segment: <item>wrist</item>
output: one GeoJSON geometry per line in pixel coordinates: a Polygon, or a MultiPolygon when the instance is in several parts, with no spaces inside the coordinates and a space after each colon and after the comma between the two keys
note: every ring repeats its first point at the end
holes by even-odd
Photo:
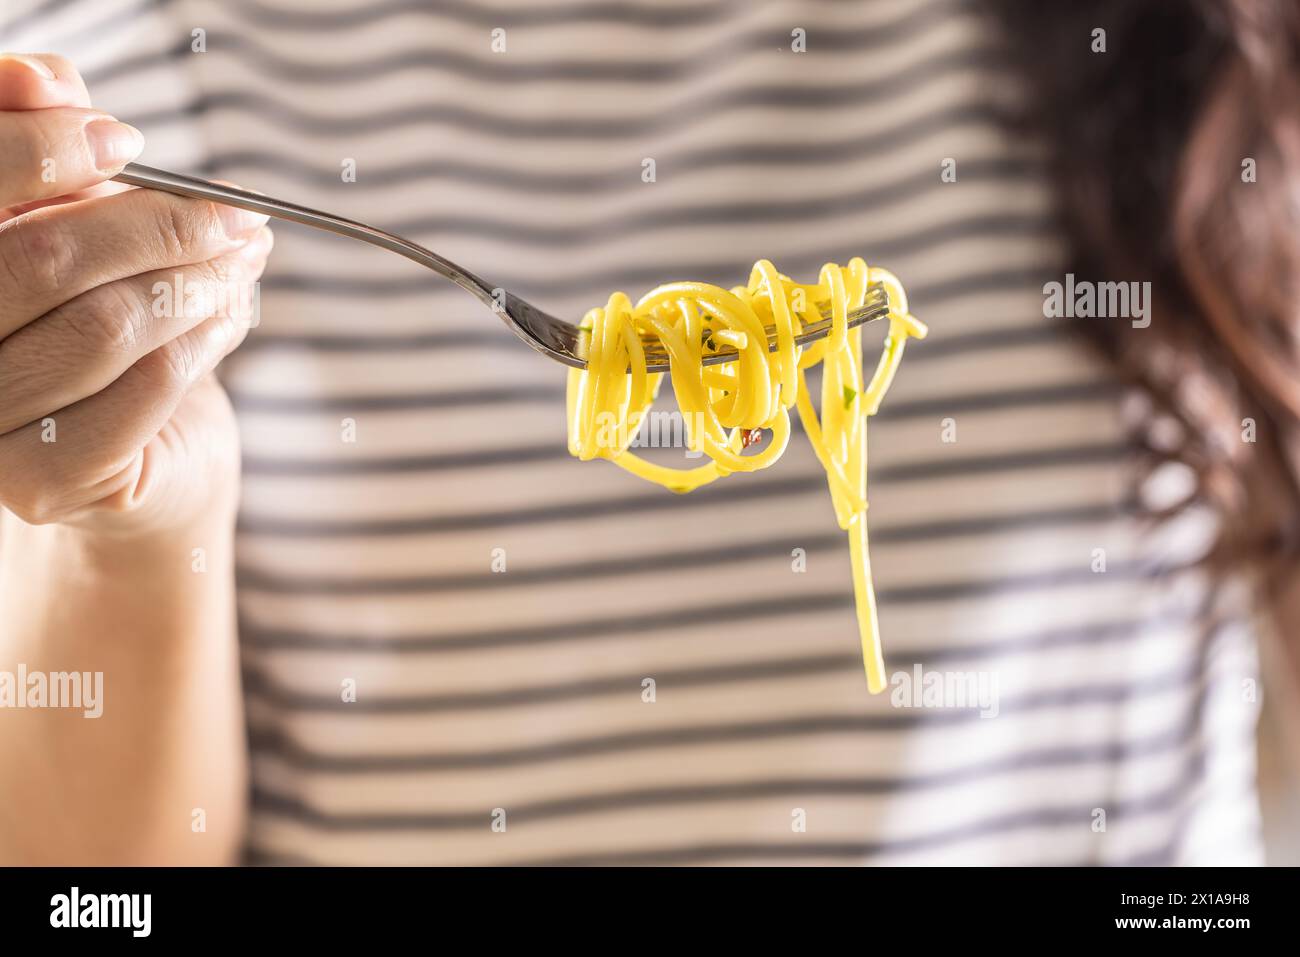
{"type": "Polygon", "coordinates": [[[104,518],[122,518],[126,516],[102,516],[61,524],[32,526],[0,508],[0,554],[6,553],[22,568],[52,561],[69,572],[74,568],[84,574],[111,576],[120,580],[137,572],[153,576],[179,572],[213,571],[232,560],[235,511],[233,505],[227,508],[215,508],[184,523],[158,524],[124,521],[100,521],[104,518]]]}

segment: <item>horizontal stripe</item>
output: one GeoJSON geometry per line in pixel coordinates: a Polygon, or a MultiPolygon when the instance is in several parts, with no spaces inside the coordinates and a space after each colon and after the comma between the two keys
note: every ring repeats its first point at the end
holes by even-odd
{"type": "MultiPolygon", "coordinates": [[[[662,552],[641,551],[633,556],[600,556],[577,562],[554,562],[542,567],[524,568],[512,567],[508,573],[495,573],[487,568],[466,573],[377,577],[298,575],[241,565],[236,567],[237,583],[244,590],[279,594],[382,595],[490,591],[500,591],[568,582],[586,582],[654,573],[674,573],[717,565],[732,566],[788,554],[794,544],[810,555],[844,548],[846,535],[801,533],[755,542],[708,546],[699,543],[662,552]]],[[[1086,564],[1081,568],[1065,568],[972,581],[959,580],[879,590],[878,598],[883,602],[948,601],[965,597],[1056,586],[1090,578],[1095,574],[1086,564]]],[[[1112,578],[1158,575],[1161,571],[1112,560],[1105,573],[1112,578]]]]}
{"type": "MultiPolygon", "coordinates": [[[[345,703],[336,692],[317,694],[293,690],[276,684],[269,676],[250,667],[245,669],[245,691],[278,708],[302,713],[365,714],[447,714],[579,701],[638,693],[645,675],[640,672],[574,681],[464,693],[378,696],[372,695],[345,703]]],[[[856,654],[834,655],[826,654],[677,670],[655,669],[655,680],[659,689],[713,688],[725,685],[780,681],[797,676],[822,675],[861,670],[861,657],[856,654]]],[[[1002,699],[1001,715],[1020,707],[1046,707],[1066,701],[1095,700],[1097,685],[1090,689],[1052,689],[1016,699],[1002,699]]],[[[933,712],[868,716],[872,730],[906,728],[922,722],[978,719],[978,713],[961,717],[937,718],[933,712]]]]}
{"type": "MultiPolygon", "coordinates": [[[[533,746],[398,754],[326,752],[312,749],[286,735],[269,728],[253,728],[249,744],[256,753],[268,754],[300,770],[345,774],[419,773],[499,769],[532,766],[651,750],[693,748],[748,742],[854,734],[880,734],[873,718],[857,713],[788,716],[761,721],[700,724],[646,731],[605,734],[554,740],[533,746]]],[[[1163,622],[1140,619],[1036,636],[1015,638],[969,648],[943,647],[906,653],[908,665],[921,664],[925,669],[958,659],[977,659],[1075,645],[1089,646],[1132,640],[1146,630],[1157,629],[1163,622]]],[[[1189,613],[1168,618],[1173,623],[1190,623],[1195,617],[1189,613]]]]}
{"type": "Polygon", "coordinates": [[[495,386],[442,392],[296,396],[251,394],[227,385],[226,390],[236,409],[242,413],[313,414],[328,412],[368,412],[453,409],[550,402],[560,403],[564,401],[565,389],[562,384],[557,386],[534,385],[495,386]]]}
{"type": "MultiPolygon", "coordinates": [[[[661,165],[677,178],[712,170],[794,166],[800,169],[882,157],[904,149],[929,135],[969,127],[989,128],[997,121],[994,111],[978,102],[967,105],[946,105],[940,110],[902,120],[889,129],[838,139],[818,140],[814,150],[803,142],[753,142],[672,150],[657,154],[661,165]]],[[[412,187],[447,181],[522,192],[590,196],[629,190],[628,164],[551,171],[496,164],[490,156],[474,163],[450,158],[385,165],[366,165],[365,174],[347,186],[358,190],[412,187]]],[[[333,189],[341,181],[338,167],[317,167],[302,157],[252,148],[218,150],[196,171],[207,176],[228,176],[233,170],[274,172],[316,189],[333,189]]]]}
{"type": "MultiPolygon", "coordinates": [[[[1182,748],[1192,739],[1196,723],[1194,717],[1172,734],[1136,742],[1113,742],[1094,748],[1060,748],[1015,755],[1006,760],[949,772],[880,777],[843,777],[771,779],[719,784],[707,783],[634,789],[601,794],[579,793],[543,801],[512,803],[508,811],[514,826],[624,810],[789,797],[802,800],[834,796],[871,797],[950,787],[983,777],[1045,767],[1065,767],[1074,764],[1103,762],[1117,765],[1129,759],[1182,748]]],[[[487,828],[485,809],[443,812],[377,813],[326,811],[290,795],[273,793],[254,785],[253,806],[323,830],[371,831],[394,830],[462,831],[487,828]]],[[[1104,802],[1109,818],[1118,816],[1110,809],[1124,806],[1113,799],[1104,802]]],[[[1007,816],[1013,820],[1027,820],[1033,815],[1025,810],[1007,816]]],[[[1200,676],[1178,682],[1185,687],[1200,687],[1200,676]]],[[[1091,820],[1088,811],[1075,818],[1075,824],[1091,820]]]]}
{"type": "Polygon", "coordinates": [[[353,139],[409,127],[438,126],[519,140],[618,140],[669,132],[681,133],[696,126],[704,126],[726,112],[746,108],[781,109],[813,113],[834,111],[859,102],[882,101],[963,71],[1007,69],[1004,58],[995,48],[945,51],[882,78],[860,82],[798,87],[760,83],[687,97],[654,114],[644,116],[610,115],[598,117],[572,113],[566,116],[513,116],[460,105],[412,102],[351,114],[310,110],[288,100],[262,92],[229,89],[208,91],[189,101],[180,112],[171,109],[125,114],[122,118],[141,128],[161,128],[178,122],[228,113],[260,117],[287,132],[308,136],[341,136],[353,139]]]}
{"type": "MultiPolygon", "coordinates": [[[[345,702],[335,693],[320,694],[298,691],[276,684],[269,676],[251,667],[244,667],[244,692],[279,709],[301,713],[368,714],[441,714],[523,707],[639,693],[645,675],[616,675],[603,678],[483,691],[446,694],[371,696],[345,702]]],[[[673,671],[655,670],[656,685],[666,689],[705,688],[728,684],[779,681],[799,676],[827,674],[862,667],[857,655],[818,655],[673,671]]]]}
{"type": "MultiPolygon", "coordinates": [[[[359,459],[302,459],[249,456],[244,457],[245,474],[314,477],[420,472],[440,472],[497,466],[517,465],[568,458],[568,449],[549,443],[460,452],[378,457],[359,459]]],[[[872,482],[919,481],[964,475],[984,474],[1068,465],[1079,465],[1120,460],[1130,449],[1121,443],[1091,443],[1082,445],[979,456],[952,456],[873,467],[872,482]]]]}
{"type": "MultiPolygon", "coordinates": [[[[284,519],[273,515],[240,513],[239,531],[245,534],[281,538],[344,538],[455,532],[590,521],[629,512],[640,515],[676,510],[684,500],[655,492],[587,502],[559,502],[483,512],[466,511],[448,515],[427,515],[390,519],[315,518],[306,520],[284,519]]],[[[871,541],[880,544],[930,541],[1017,530],[1032,530],[1108,520],[1128,515],[1131,504],[1116,503],[1020,512],[1006,515],[981,515],[976,517],[871,527],[871,541]]],[[[728,492],[727,503],[753,502],[822,490],[826,481],[818,476],[796,479],[748,483],[728,492]]]]}
{"type": "MultiPolygon", "coordinates": [[[[32,24],[40,22],[42,18],[52,16],[78,0],[44,0],[27,11],[23,12],[11,19],[7,17],[0,19],[0,32],[6,35],[16,33],[20,30],[29,28],[32,24]]],[[[171,2],[171,0],[162,0],[162,2],[171,2]]]]}
{"type": "MultiPolygon", "coordinates": [[[[1186,707],[1187,715],[1167,731],[1134,740],[1097,742],[1093,744],[1039,748],[938,771],[914,771],[909,774],[877,776],[853,781],[854,793],[873,796],[901,792],[928,791],[1043,767],[1067,767],[1097,763],[1119,763],[1184,748],[1196,733],[1195,704],[1186,707]]],[[[683,748],[787,737],[862,732],[862,715],[826,715],[762,724],[679,729],[655,734],[653,748],[683,748]]],[[[340,758],[290,754],[282,740],[255,739],[252,743],[257,753],[289,760],[297,770],[335,774],[388,774],[392,772],[414,772],[480,770],[487,767],[499,767],[499,763],[474,763],[475,755],[451,755],[453,761],[431,766],[427,758],[397,756],[340,758]]],[[[512,806],[511,818],[516,819],[530,809],[527,804],[512,806]]],[[[482,821],[482,813],[468,813],[477,823],[482,821]]]]}
{"type": "MultiPolygon", "coordinates": [[[[263,627],[245,617],[240,626],[241,641],[250,648],[273,650],[312,650],[386,655],[392,653],[431,654],[497,649],[553,643],[608,640],[684,627],[764,619],[776,624],[787,619],[854,607],[853,596],[844,590],[826,592],[770,598],[748,597],[731,601],[702,603],[694,606],[656,609],[638,614],[630,611],[617,619],[606,617],[568,619],[535,625],[493,628],[489,630],[450,630],[438,632],[393,634],[328,634],[316,631],[263,627]]],[[[1066,641],[1094,634],[1091,627],[1076,628],[1062,627],[1017,640],[1047,642],[1066,641]]]]}
{"type": "MultiPolygon", "coordinates": [[[[462,216],[428,215],[385,223],[387,231],[406,236],[448,235],[460,241],[474,236],[512,245],[569,248],[604,242],[625,236],[634,228],[639,236],[652,236],[665,231],[707,227],[711,229],[767,223],[797,225],[860,217],[864,210],[879,211],[944,189],[935,170],[927,168],[896,181],[874,184],[857,191],[782,199],[749,198],[730,202],[698,202],[673,207],[664,204],[638,211],[633,219],[624,210],[606,217],[571,224],[567,222],[527,223],[516,216],[496,217],[483,213],[462,216]]],[[[872,242],[898,255],[920,241],[913,236],[967,235],[963,230],[981,228],[1001,235],[1012,223],[1024,231],[1043,221],[1041,215],[984,215],[967,221],[981,225],[969,226],[942,223],[894,240],[886,236],[872,242]]],[[[962,183],[967,186],[984,183],[1021,182],[1037,165],[1031,161],[1018,159],[964,160],[962,167],[962,183]]]]}
{"type": "MultiPolygon", "coordinates": [[[[867,864],[873,844],[844,841],[800,840],[796,842],[731,842],[664,847],[661,843],[652,848],[642,846],[591,854],[497,860],[481,865],[491,867],[527,867],[724,866],[768,865],[778,862],[794,866],[810,862],[847,866],[867,864]]],[[[316,867],[337,866],[334,862],[310,855],[291,854],[258,845],[258,836],[254,834],[243,855],[243,864],[256,867],[316,867]]],[[[1072,859],[1068,861],[1040,863],[1077,867],[1093,866],[1096,861],[1072,859]]]]}
{"type": "MultiPolygon", "coordinates": [[[[511,9],[485,7],[466,0],[444,0],[434,9],[424,0],[375,0],[357,6],[328,10],[265,4],[240,0],[224,0],[224,5],[237,12],[240,18],[274,35],[274,31],[325,32],[360,28],[401,16],[421,16],[478,26],[558,26],[585,23],[608,23],[656,29],[702,26],[729,18],[741,4],[739,0],[719,0],[687,6],[638,5],[604,0],[588,3],[577,2],[511,9]]],[[[4,26],[7,32],[25,29],[45,18],[76,6],[78,0],[47,0],[4,26]]],[[[116,9],[110,24],[130,18],[130,14],[153,10],[164,11],[178,4],[178,0],[144,0],[128,8],[116,9]]]]}
{"type": "MultiPolygon", "coordinates": [[[[944,847],[980,836],[1014,833],[1019,830],[1044,827],[1079,828],[1082,822],[1090,822],[1096,807],[1105,807],[1108,822],[1113,824],[1155,815],[1184,817],[1207,772],[1207,747],[1203,740],[1188,754],[1183,773],[1175,784],[1140,798],[1118,799],[1108,794],[1069,808],[1036,806],[907,837],[861,842],[815,842],[814,853],[806,854],[809,845],[802,837],[791,843],[715,843],[690,846],[641,848],[510,861],[501,863],[558,866],[595,866],[625,864],[701,864],[721,861],[773,858],[805,858],[862,860],[885,855],[944,847]]],[[[1167,843],[1122,859],[1107,854],[1109,863],[1137,866],[1171,862],[1176,856],[1179,828],[1174,828],[1167,843]]],[[[1206,689],[1200,686],[1191,727],[1201,733],[1201,707],[1206,689]]],[[[1253,793],[1245,793],[1242,799],[1251,801],[1253,793]]]]}
{"type": "MultiPolygon", "coordinates": [[[[592,815],[622,810],[781,798],[807,801],[827,797],[865,797],[898,792],[870,779],[778,779],[731,785],[662,788],[525,805],[512,805],[509,811],[511,825],[517,827],[580,815],[592,815]]],[[[299,799],[254,787],[251,800],[255,810],[284,817],[322,831],[486,831],[490,818],[484,809],[448,814],[373,815],[326,813],[299,799]]],[[[867,854],[912,850],[1009,828],[1022,828],[1047,823],[1086,826],[1096,802],[1049,810],[1025,809],[933,834],[865,844],[867,854]]],[[[1180,786],[1161,793],[1161,800],[1126,803],[1112,800],[1105,802],[1108,820],[1117,821],[1140,807],[1145,811],[1162,809],[1186,796],[1180,786]]]]}
{"type": "MultiPolygon", "coordinates": [[[[754,598],[651,611],[612,619],[604,617],[555,621],[544,624],[484,630],[458,630],[412,634],[330,634],[325,632],[263,627],[245,617],[240,628],[241,642],[251,650],[284,651],[317,651],[371,655],[406,654],[435,655],[548,644],[615,640],[683,627],[735,623],[763,619],[773,624],[825,612],[853,608],[853,595],[838,590],[824,593],[766,599],[754,598]]],[[[944,655],[933,649],[927,653],[934,660],[961,658],[980,649],[1007,655],[1023,650],[1105,641],[1130,626],[1116,625],[1063,626],[1007,638],[1001,642],[974,644],[967,640],[952,642],[953,647],[944,655]]]]}
{"type": "MultiPolygon", "coordinates": [[[[440,82],[473,79],[510,85],[565,81],[590,83],[659,84],[706,78],[732,66],[745,55],[768,51],[790,41],[789,27],[783,24],[727,34],[724,40],[673,59],[671,48],[658,51],[663,55],[638,59],[634,57],[553,59],[529,62],[523,56],[475,55],[459,50],[412,47],[386,50],[346,62],[334,59],[292,59],[250,35],[210,29],[207,36],[208,50],[237,58],[243,67],[265,78],[312,85],[351,84],[415,69],[441,75],[440,82]]],[[[961,0],[930,0],[914,6],[893,22],[854,27],[845,25],[821,31],[814,28],[809,41],[820,57],[848,53],[863,57],[880,48],[894,47],[931,28],[934,15],[950,15],[967,4],[961,0]]],[[[168,61],[187,60],[193,53],[189,36],[165,50],[123,58],[85,77],[92,87],[148,70],[168,61]]],[[[513,11],[502,10],[494,26],[513,26],[513,11]]]]}
{"type": "MultiPolygon", "coordinates": [[[[614,270],[583,271],[576,269],[537,278],[497,275],[490,278],[505,288],[515,290],[526,288],[528,295],[601,297],[613,288],[652,288],[663,282],[665,276],[686,275],[730,289],[739,273],[748,271],[750,264],[742,266],[734,259],[711,261],[700,259],[693,262],[627,266],[614,270]]],[[[408,276],[379,278],[332,276],[275,270],[261,281],[261,290],[278,294],[302,291],[328,295],[334,299],[384,300],[451,290],[442,276],[413,268],[408,276]]],[[[1054,275],[1047,266],[984,271],[928,283],[909,284],[909,302],[919,311],[935,302],[981,293],[1040,287],[1054,275]]],[[[922,248],[937,238],[993,238],[1003,233],[1021,238],[1052,234],[1052,224],[1038,217],[985,217],[952,224],[907,237],[907,246],[922,248]]],[[[787,275],[812,274],[837,253],[825,250],[812,256],[785,257],[781,264],[787,275]]],[[[889,260],[888,250],[873,242],[870,250],[874,262],[889,260]]],[[[313,232],[294,224],[282,224],[286,228],[313,232]]],[[[483,312],[484,319],[499,321],[483,312]]]]}
{"type": "Polygon", "coordinates": [[[258,3],[247,0],[233,0],[232,5],[242,17],[263,28],[302,31],[332,31],[359,27],[398,16],[423,15],[479,26],[500,26],[506,19],[511,26],[553,26],[585,22],[622,24],[661,29],[698,26],[729,18],[734,11],[744,6],[741,0],[718,0],[688,5],[641,4],[609,1],[548,3],[534,8],[526,4],[510,9],[495,8],[465,0],[441,0],[436,8],[430,8],[426,0],[379,0],[343,9],[330,10],[258,3]]]}
{"type": "Polygon", "coordinates": [[[976,838],[1042,828],[1076,829],[1087,826],[1095,807],[1105,805],[1109,822],[1169,813],[1183,806],[1189,800],[1187,787],[1200,776],[1203,754],[1199,752],[1189,760],[1189,770],[1184,779],[1146,798],[1125,802],[1099,796],[1070,806],[1030,807],[914,837],[856,842],[801,841],[789,843],[723,843],[680,847],[643,847],[574,855],[556,855],[495,862],[495,866],[547,866],[552,867],[630,865],[685,865],[773,858],[798,858],[841,859],[860,862],[878,856],[937,849],[976,838]]]}

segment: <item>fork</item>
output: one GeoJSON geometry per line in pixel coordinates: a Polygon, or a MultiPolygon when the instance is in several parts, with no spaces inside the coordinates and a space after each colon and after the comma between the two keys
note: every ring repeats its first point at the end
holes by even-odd
{"type": "MultiPolygon", "coordinates": [[[[441,275],[470,293],[503,318],[507,326],[532,349],[567,366],[580,369],[587,367],[581,343],[586,330],[552,315],[503,288],[489,283],[451,261],[411,241],[366,224],[267,196],[132,162],[114,178],[117,182],[215,202],[261,213],[355,239],[394,252],[441,275]]],[[[847,315],[850,328],[888,316],[888,294],[879,286],[870,287],[864,304],[847,315]]],[[[819,309],[821,321],[805,324],[794,342],[801,347],[826,337],[832,329],[829,305],[819,309]]],[[[669,372],[668,354],[656,337],[643,337],[648,373],[669,372]]],[[[738,352],[730,346],[702,357],[703,366],[735,361],[738,352]]],[[[777,350],[776,331],[768,326],[768,351],[777,350]]]]}

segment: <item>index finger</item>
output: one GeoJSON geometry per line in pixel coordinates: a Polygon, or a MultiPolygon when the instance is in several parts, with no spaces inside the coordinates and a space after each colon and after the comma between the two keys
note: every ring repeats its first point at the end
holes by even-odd
{"type": "Polygon", "coordinates": [[[0,111],[13,111],[43,109],[61,106],[88,108],[92,105],[83,78],[68,59],[54,54],[38,54],[0,53],[0,111]]]}

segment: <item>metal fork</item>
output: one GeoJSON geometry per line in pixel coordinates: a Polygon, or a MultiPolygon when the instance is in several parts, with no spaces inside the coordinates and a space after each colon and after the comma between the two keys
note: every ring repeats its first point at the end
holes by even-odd
{"type": "MultiPolygon", "coordinates": [[[[440,274],[473,295],[503,318],[509,328],[531,348],[567,366],[583,369],[586,364],[581,355],[581,338],[585,333],[578,326],[551,315],[501,287],[495,286],[447,259],[415,243],[369,225],[271,197],[172,172],[132,163],[113,179],[125,184],[155,189],[188,197],[201,198],[291,221],[365,242],[398,254],[440,274]]],[[[851,328],[887,316],[889,303],[884,289],[873,285],[863,306],[849,313],[849,324],[851,328]]],[[[819,309],[823,317],[819,322],[806,324],[794,342],[804,346],[827,336],[831,327],[830,306],[819,309]]],[[[657,338],[644,338],[648,372],[669,372],[668,356],[657,338]]],[[[703,357],[702,364],[709,365],[736,360],[736,350],[727,347],[703,357]]],[[[776,332],[768,327],[768,351],[777,349],[776,332]]]]}

